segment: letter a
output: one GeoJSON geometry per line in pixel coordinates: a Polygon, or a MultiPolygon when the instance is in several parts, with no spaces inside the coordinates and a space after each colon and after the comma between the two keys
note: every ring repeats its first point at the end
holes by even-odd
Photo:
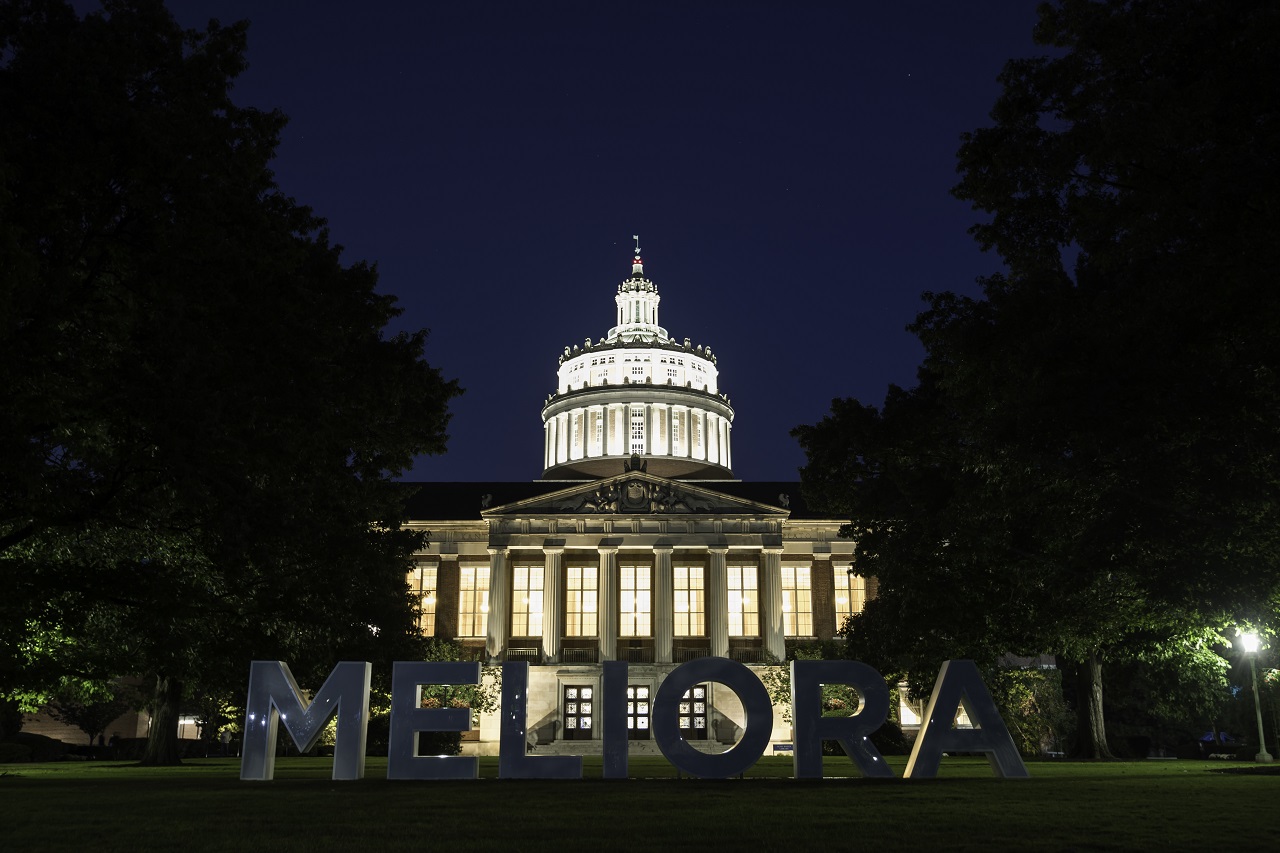
{"type": "Polygon", "coordinates": [[[1002,778],[1027,778],[1029,774],[976,666],[972,660],[951,660],[943,664],[924,715],[924,720],[903,775],[907,778],[935,778],[943,752],[981,752],[986,754],[996,775],[1002,778]],[[975,729],[954,729],[955,716],[962,705],[975,729]]]}

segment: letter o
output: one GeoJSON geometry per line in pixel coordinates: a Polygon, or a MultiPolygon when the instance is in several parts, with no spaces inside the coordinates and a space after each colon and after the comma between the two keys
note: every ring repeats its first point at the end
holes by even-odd
{"type": "Polygon", "coordinates": [[[742,664],[726,658],[704,657],[682,664],[670,673],[660,686],[655,697],[652,724],[653,735],[661,752],[679,770],[702,778],[726,778],[743,773],[761,757],[767,747],[773,729],[772,706],[767,690],[757,676],[742,664]],[[699,682],[717,682],[734,690],[742,703],[746,718],[745,730],[740,741],[726,752],[712,755],[696,750],[681,736],[678,725],[678,705],[685,692],[699,682]]]}

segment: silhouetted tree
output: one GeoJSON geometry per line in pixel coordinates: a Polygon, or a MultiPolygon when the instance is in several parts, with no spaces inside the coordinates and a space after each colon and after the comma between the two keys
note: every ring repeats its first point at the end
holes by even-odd
{"type": "Polygon", "coordinates": [[[1100,674],[1105,659],[1163,653],[1181,637],[1189,649],[1226,620],[1270,621],[1280,597],[1280,297],[1274,235],[1280,230],[1280,64],[1272,47],[1280,35],[1280,9],[1250,2],[1063,0],[1042,6],[1035,37],[1056,55],[1007,63],[991,126],[964,136],[957,195],[992,215],[972,230],[984,247],[996,249],[1008,270],[984,280],[981,299],[938,293],[912,328],[928,350],[916,390],[892,390],[881,410],[842,400],[821,424],[796,430],[810,457],[804,476],[811,502],[850,514],[865,572],[879,576],[881,596],[853,626],[853,638],[888,655],[948,648],[982,657],[1007,652],[1054,652],[1077,677],[1079,754],[1107,757],[1100,674]]]}
{"type": "Polygon", "coordinates": [[[385,326],[399,313],[393,297],[376,293],[377,271],[362,263],[344,265],[320,218],[279,191],[269,167],[285,120],[281,113],[238,107],[228,93],[245,64],[246,23],[183,32],[158,0],[111,0],[83,19],[58,0],[0,3],[0,558],[0,647],[27,649],[1,657],[0,692],[22,686],[43,661],[69,657],[95,672],[148,672],[156,685],[148,763],[176,762],[176,724],[185,680],[242,678],[249,657],[292,657],[297,669],[331,666],[332,656],[413,641],[412,608],[404,582],[407,558],[422,536],[399,528],[405,491],[392,480],[418,454],[443,452],[448,401],[460,391],[423,360],[425,332],[389,335],[385,326]]]}

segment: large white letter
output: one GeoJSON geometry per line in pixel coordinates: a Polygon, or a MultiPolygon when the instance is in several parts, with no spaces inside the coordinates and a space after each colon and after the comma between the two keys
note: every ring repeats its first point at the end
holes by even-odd
{"type": "Polygon", "coordinates": [[[974,662],[969,660],[952,660],[943,664],[924,715],[924,721],[904,772],[904,778],[932,778],[936,776],[943,752],[985,752],[995,773],[1000,778],[1027,778],[1029,774],[974,662]],[[962,704],[975,729],[956,729],[953,722],[962,704]]]}
{"type": "Polygon", "coordinates": [[[795,778],[822,778],[822,744],[824,740],[836,739],[866,777],[892,777],[892,772],[869,737],[883,724],[889,711],[889,690],[881,674],[866,664],[850,660],[820,661],[792,660],[791,665],[791,692],[795,737],[793,761],[795,778]],[[822,717],[822,687],[823,683],[853,686],[863,699],[858,713],[850,717],[822,717]]]}
{"type": "Polygon", "coordinates": [[[602,688],[603,698],[602,713],[597,715],[602,727],[602,737],[603,779],[626,779],[628,774],[629,742],[627,723],[626,692],[628,677],[628,663],[624,661],[605,661],[603,665],[603,681],[602,688]]]}
{"type": "Polygon", "coordinates": [[[471,708],[422,708],[422,685],[427,684],[479,684],[481,676],[480,664],[476,662],[394,662],[393,669],[387,778],[392,779],[475,779],[478,775],[478,762],[474,756],[417,756],[418,733],[425,731],[468,731],[471,727],[471,708]]]}
{"type": "Polygon", "coordinates": [[[705,778],[728,778],[742,773],[756,763],[768,745],[773,723],[772,707],[768,692],[759,678],[741,663],[721,657],[703,657],[682,664],[669,674],[658,689],[653,705],[652,732],[659,748],[666,758],[681,771],[705,778]],[[743,735],[737,744],[725,752],[715,755],[705,754],[690,746],[680,733],[678,722],[679,703],[685,692],[699,682],[716,682],[726,685],[739,696],[746,717],[743,735]]]}
{"type": "Polygon", "coordinates": [[[528,663],[523,661],[503,662],[501,721],[499,753],[499,777],[530,779],[580,779],[582,775],[582,756],[527,756],[527,705],[528,663]]]}
{"type": "Polygon", "coordinates": [[[281,720],[300,752],[310,750],[331,718],[338,716],[332,776],[334,780],[362,779],[364,770],[371,672],[370,662],[339,662],[312,701],[304,700],[287,664],[279,661],[254,661],[251,665],[244,730],[241,780],[269,780],[273,778],[278,724],[281,720]]]}

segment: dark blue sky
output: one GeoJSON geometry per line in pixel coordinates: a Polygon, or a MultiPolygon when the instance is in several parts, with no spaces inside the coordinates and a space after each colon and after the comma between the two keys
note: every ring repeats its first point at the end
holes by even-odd
{"type": "Polygon", "coordinates": [[[541,410],[564,346],[600,338],[614,322],[615,286],[630,272],[631,234],[640,234],[647,271],[663,295],[660,320],[673,336],[712,346],[736,413],[733,438],[735,476],[748,480],[792,480],[804,459],[788,430],[821,418],[837,395],[879,404],[889,384],[911,385],[923,350],[904,329],[918,311],[923,290],[975,290],[974,278],[999,269],[998,258],[981,254],[965,230],[980,216],[949,196],[960,133],[986,124],[998,90],[995,78],[1006,59],[1042,53],[1032,40],[1034,1],[917,2],[355,3],[326,0],[171,0],[182,24],[250,19],[249,69],[233,91],[239,104],[280,108],[291,117],[275,162],[280,187],[327,218],[346,259],[377,262],[383,290],[400,298],[402,328],[430,327],[428,360],[468,390],[455,403],[448,454],[420,460],[409,477],[416,480],[532,480],[541,475],[541,410]]]}

